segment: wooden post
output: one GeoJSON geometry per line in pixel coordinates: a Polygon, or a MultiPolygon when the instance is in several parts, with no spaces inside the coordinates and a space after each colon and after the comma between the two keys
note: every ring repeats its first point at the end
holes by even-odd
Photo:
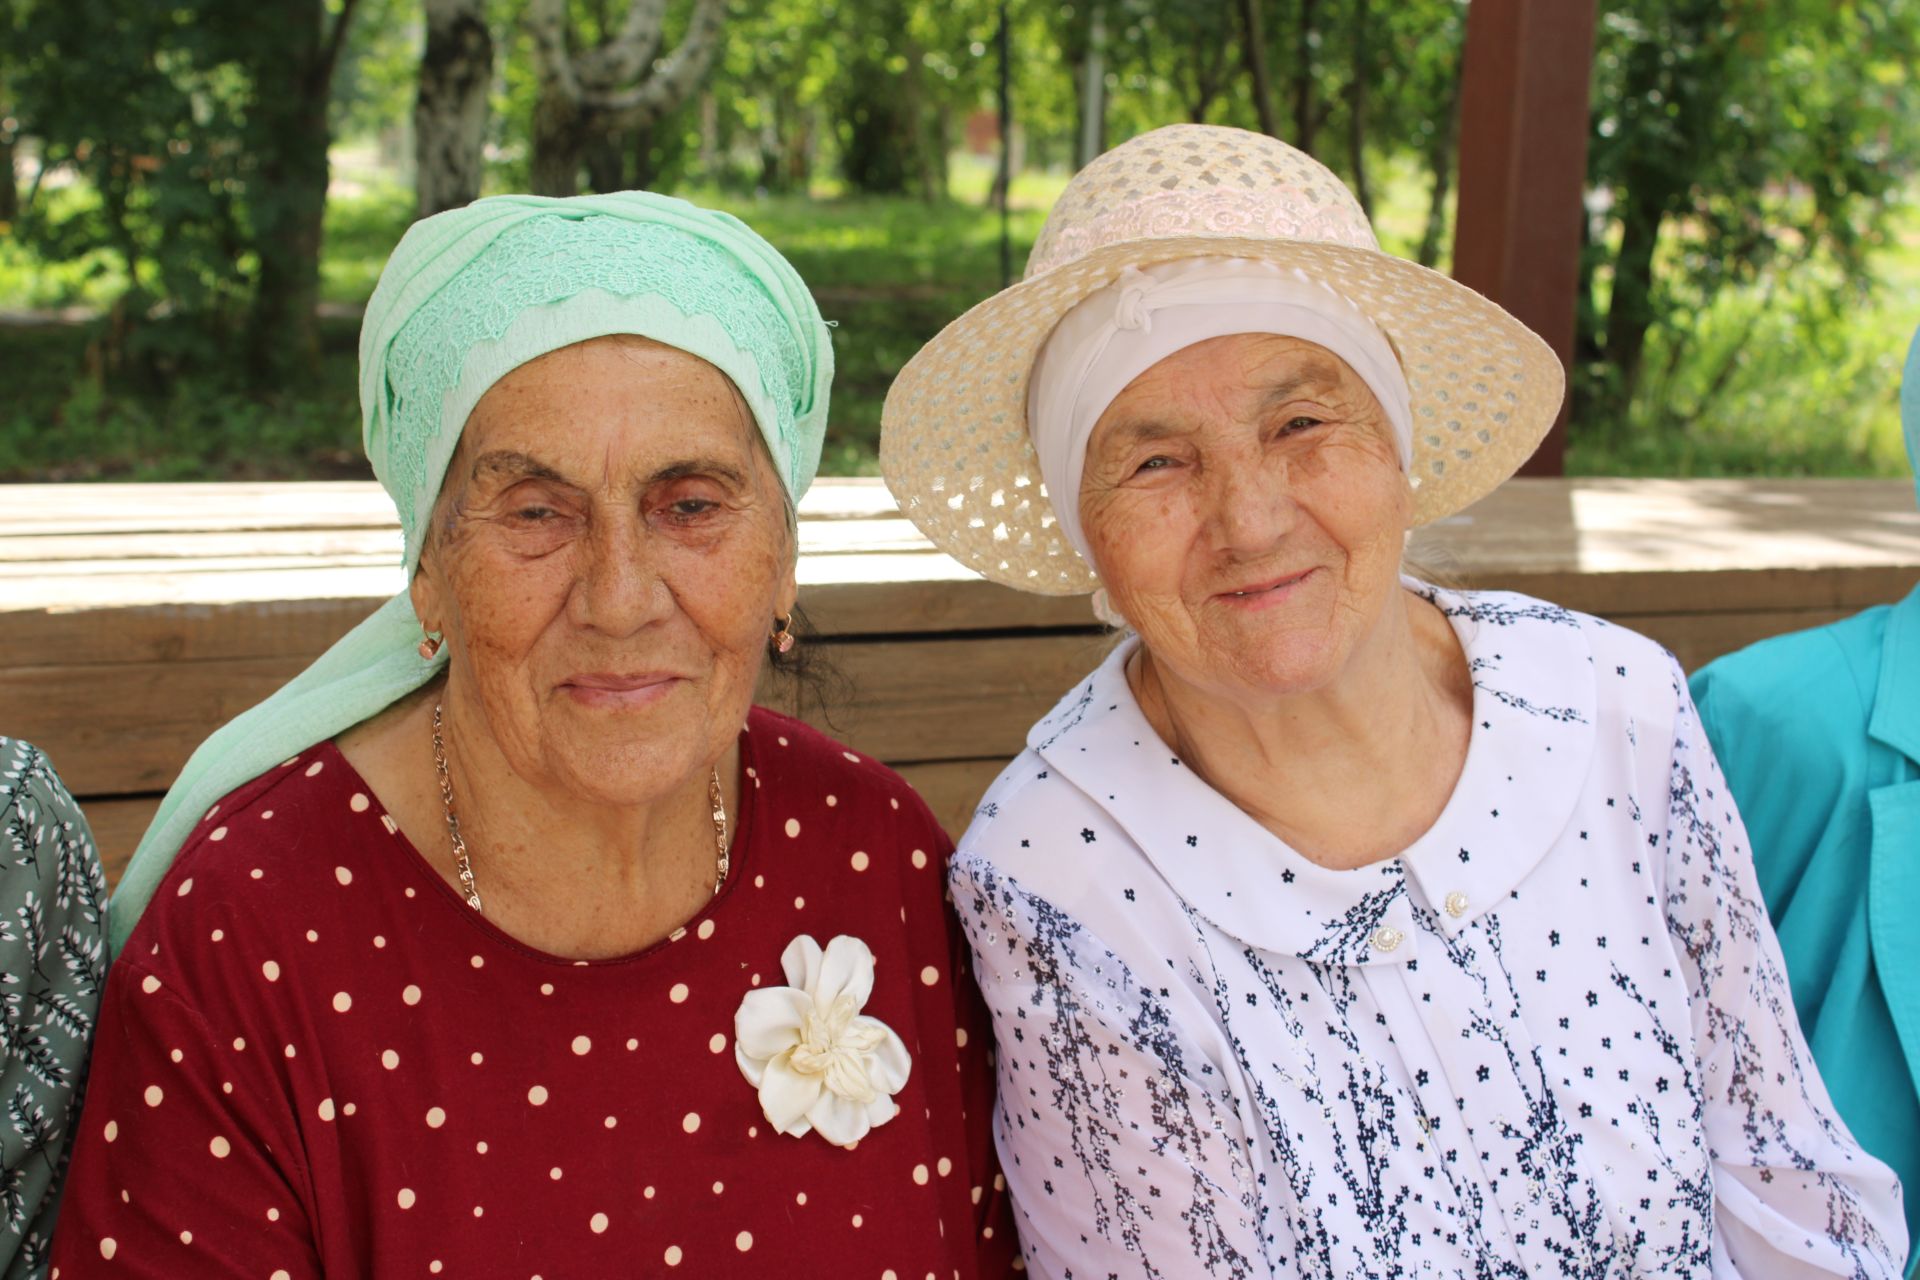
{"type": "MultiPolygon", "coordinates": [[[[1571,371],[1582,222],[1596,0],[1472,0],[1462,71],[1458,206],[1453,263],[1454,277],[1499,303],[1547,341],[1571,371]]],[[[1559,420],[1521,474],[1556,475],[1563,473],[1567,409],[1563,404],[1559,420]]]]}

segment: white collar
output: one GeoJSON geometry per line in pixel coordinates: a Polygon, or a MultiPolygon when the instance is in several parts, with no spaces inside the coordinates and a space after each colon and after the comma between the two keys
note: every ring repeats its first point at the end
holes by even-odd
{"type": "Polygon", "coordinates": [[[1409,876],[1449,937],[1505,899],[1553,845],[1575,810],[1595,748],[1596,685],[1590,648],[1578,616],[1556,606],[1509,593],[1454,593],[1409,581],[1407,585],[1443,610],[1463,644],[1474,684],[1473,725],[1465,765],[1453,794],[1434,825],[1399,856],[1351,872],[1323,868],[1297,853],[1200,779],[1156,735],[1133,696],[1124,667],[1139,641],[1127,640],[1029,732],[1028,745],[1121,826],[1182,900],[1221,929],[1250,946],[1325,963],[1401,962],[1415,957],[1416,946],[1377,947],[1383,927],[1412,942],[1415,935],[1409,876]]]}

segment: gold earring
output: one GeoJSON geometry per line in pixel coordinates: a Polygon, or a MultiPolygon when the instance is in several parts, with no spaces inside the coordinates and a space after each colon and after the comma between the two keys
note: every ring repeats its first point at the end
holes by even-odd
{"type": "Polygon", "coordinates": [[[442,640],[438,635],[431,633],[425,633],[416,650],[424,661],[432,661],[437,655],[442,645],[442,640]]]}
{"type": "Polygon", "coordinates": [[[777,626],[772,637],[772,642],[777,652],[781,654],[789,653],[796,644],[797,639],[791,630],[792,614],[782,617],[776,617],[777,626]]]}

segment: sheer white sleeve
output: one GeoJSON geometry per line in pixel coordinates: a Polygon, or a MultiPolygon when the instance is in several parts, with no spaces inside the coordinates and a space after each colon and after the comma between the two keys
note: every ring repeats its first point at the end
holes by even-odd
{"type": "Polygon", "coordinates": [[[1748,840],[1677,663],[1671,672],[1677,705],[1669,789],[1665,882],[1667,925],[1684,955],[1705,1097],[1704,1127],[1714,1162],[1714,1227],[1738,1276],[1775,1278],[1829,1276],[1898,1278],[1908,1247],[1898,1183],[1887,1167],[1862,1151],[1837,1116],[1798,1025],[1781,952],[1759,892],[1748,840]]]}

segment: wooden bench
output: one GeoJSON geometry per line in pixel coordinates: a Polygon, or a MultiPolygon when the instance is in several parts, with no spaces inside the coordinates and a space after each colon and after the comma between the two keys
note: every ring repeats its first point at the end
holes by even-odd
{"type": "MultiPolygon", "coordinates": [[[[86,808],[113,874],[124,864],[162,793],[194,746],[218,725],[272,691],[401,586],[398,529],[384,494],[365,483],[253,484],[0,486],[0,732],[42,745],[86,808]]],[[[1420,534],[1415,555],[1462,586],[1514,588],[1611,618],[1661,640],[1691,666],[1771,634],[1817,624],[1902,596],[1920,579],[1920,517],[1907,481],[1514,480],[1479,505],[1420,534]]],[[[837,672],[841,694],[824,707],[769,684],[766,700],[897,766],[957,834],[982,789],[1024,742],[1026,729],[1111,643],[1082,599],[1029,596],[986,583],[931,548],[901,516],[877,480],[835,480],[819,483],[801,507],[801,599],[837,672]]]]}

